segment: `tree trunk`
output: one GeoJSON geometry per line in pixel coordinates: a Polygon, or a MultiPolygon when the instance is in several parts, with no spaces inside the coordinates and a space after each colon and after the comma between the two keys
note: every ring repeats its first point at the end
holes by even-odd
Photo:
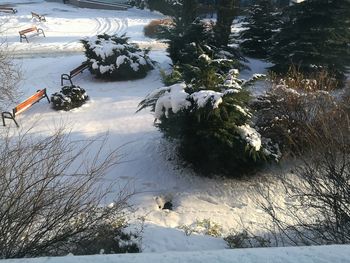
{"type": "Polygon", "coordinates": [[[217,20],[216,24],[215,29],[216,42],[218,46],[227,46],[229,41],[229,37],[231,33],[231,26],[237,10],[239,5],[239,0],[218,0],[217,9],[217,20]]]}
{"type": "Polygon", "coordinates": [[[191,24],[196,18],[197,8],[197,1],[195,0],[186,0],[182,1],[183,6],[182,9],[182,24],[183,26],[187,26],[191,24]]]}

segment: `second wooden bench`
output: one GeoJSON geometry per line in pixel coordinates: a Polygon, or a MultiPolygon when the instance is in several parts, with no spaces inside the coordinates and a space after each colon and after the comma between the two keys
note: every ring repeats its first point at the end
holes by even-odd
{"type": "Polygon", "coordinates": [[[28,38],[36,36],[39,36],[41,33],[45,38],[45,34],[43,30],[44,29],[38,28],[35,26],[31,26],[33,27],[29,28],[19,31],[20,38],[20,42],[22,42],[22,39],[25,39],[29,44],[28,38]]]}
{"type": "Polygon", "coordinates": [[[81,64],[81,65],[69,72],[69,74],[62,74],[61,77],[61,86],[63,86],[63,80],[69,80],[71,84],[72,85],[73,85],[72,78],[73,77],[77,75],[82,72],[89,67],[89,63],[85,62],[81,64]]]}
{"type": "Polygon", "coordinates": [[[31,12],[32,16],[32,20],[34,18],[39,20],[41,22],[42,21],[46,22],[46,19],[44,15],[41,15],[34,12],[31,12]]]}

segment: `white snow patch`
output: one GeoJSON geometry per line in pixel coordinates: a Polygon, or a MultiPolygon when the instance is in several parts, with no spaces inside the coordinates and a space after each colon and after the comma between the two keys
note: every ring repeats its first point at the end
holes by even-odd
{"type": "Polygon", "coordinates": [[[261,136],[255,129],[251,127],[247,124],[240,126],[237,127],[237,131],[240,135],[242,139],[243,139],[248,143],[249,143],[251,147],[255,149],[257,151],[259,151],[261,147],[261,136]]]}
{"type": "Polygon", "coordinates": [[[212,105],[213,109],[218,108],[218,106],[222,103],[222,99],[223,93],[217,92],[210,90],[202,90],[198,92],[195,92],[189,96],[195,101],[195,102],[198,106],[200,108],[204,107],[210,101],[212,105]]]}

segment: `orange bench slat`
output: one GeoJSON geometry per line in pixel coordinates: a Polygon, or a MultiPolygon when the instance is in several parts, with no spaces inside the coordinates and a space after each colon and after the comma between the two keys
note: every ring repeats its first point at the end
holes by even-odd
{"type": "Polygon", "coordinates": [[[29,28],[24,30],[19,31],[20,34],[25,34],[33,31],[37,31],[37,28],[35,27],[31,27],[33,28],[29,28]]]}
{"type": "Polygon", "coordinates": [[[24,101],[17,105],[14,109],[14,113],[17,114],[18,114],[24,111],[29,107],[38,101],[44,96],[45,96],[45,89],[41,90],[24,101]]]}

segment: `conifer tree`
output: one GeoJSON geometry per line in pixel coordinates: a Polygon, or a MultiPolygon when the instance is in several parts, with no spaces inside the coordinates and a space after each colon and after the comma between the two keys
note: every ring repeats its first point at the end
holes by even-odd
{"type": "Polygon", "coordinates": [[[272,44],[272,37],[275,33],[277,27],[278,28],[279,21],[278,16],[270,0],[259,0],[256,4],[252,5],[249,9],[249,13],[243,21],[245,24],[246,29],[241,32],[239,36],[241,40],[240,47],[242,51],[245,55],[250,56],[254,58],[266,59],[272,44]]]}
{"type": "Polygon", "coordinates": [[[270,57],[270,61],[276,65],[271,68],[275,71],[282,72],[286,72],[292,63],[306,74],[321,70],[326,70],[334,74],[338,80],[343,80],[347,69],[350,65],[350,0],[307,0],[301,3],[293,5],[286,10],[286,14],[288,18],[283,24],[281,29],[274,39],[274,45],[270,57]]]}

